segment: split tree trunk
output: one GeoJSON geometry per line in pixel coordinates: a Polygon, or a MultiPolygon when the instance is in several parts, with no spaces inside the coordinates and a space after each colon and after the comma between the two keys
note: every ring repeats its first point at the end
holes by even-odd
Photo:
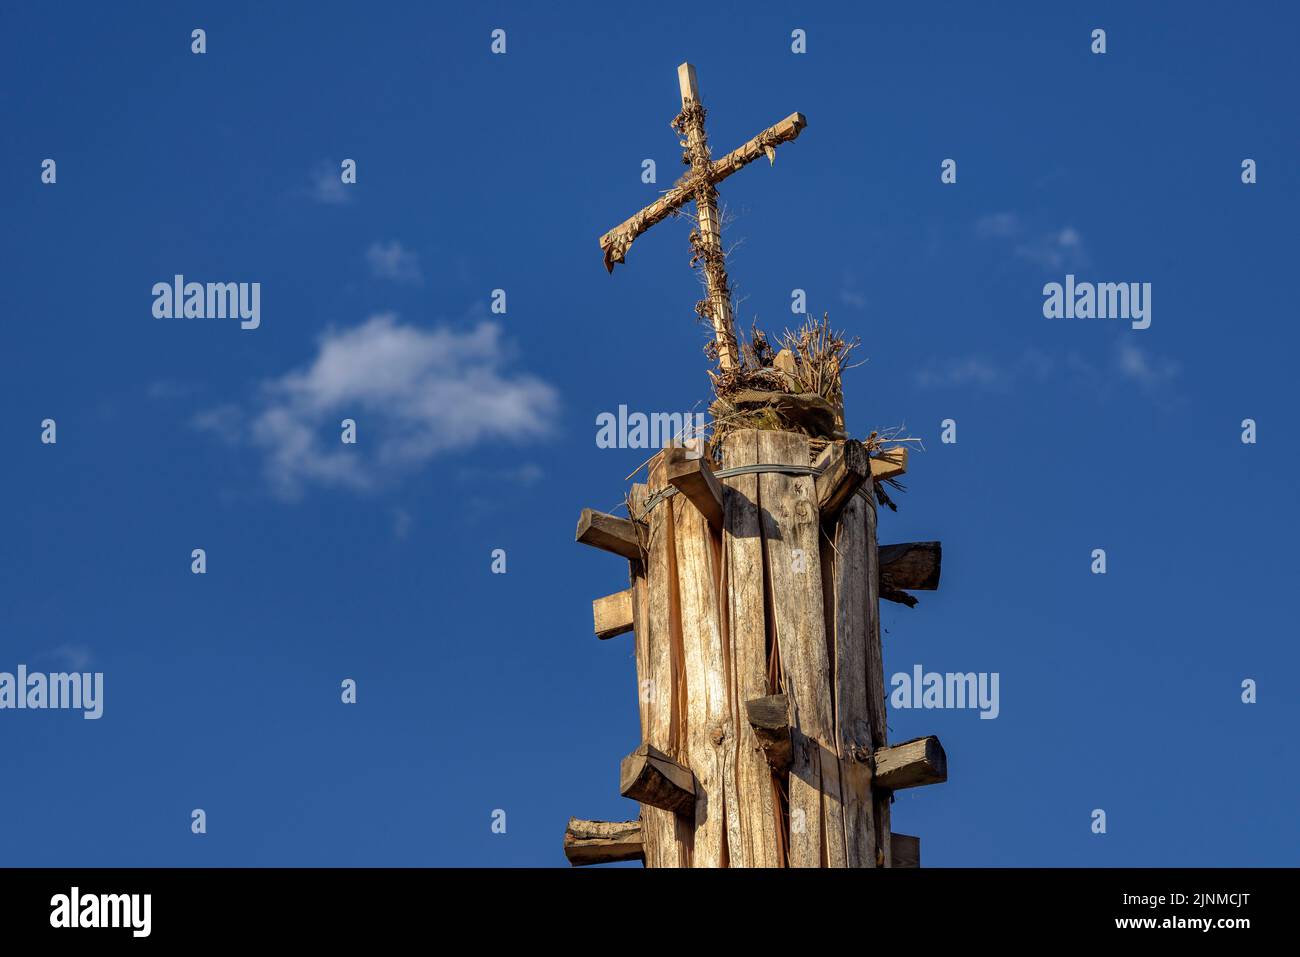
{"type": "MultiPolygon", "coordinates": [[[[632,561],[631,588],[642,740],[693,772],[695,791],[694,813],[678,813],[642,804],[641,818],[647,867],[785,866],[872,867],[890,863],[888,794],[872,791],[872,754],[885,745],[884,679],[879,643],[875,508],[868,493],[837,500],[834,514],[820,513],[814,477],[769,471],[726,478],[721,529],[683,493],[662,500],[644,517],[648,535],[644,559],[632,561]],[[790,757],[775,768],[748,718],[747,703],[771,695],[788,696],[790,757]]],[[[726,437],[722,466],[811,464],[808,438],[794,433],[747,429],[726,437]]],[[[648,489],[658,490],[668,485],[663,454],[652,463],[648,489]]],[[[633,487],[633,515],[643,516],[648,494],[646,486],[633,487]]]]}

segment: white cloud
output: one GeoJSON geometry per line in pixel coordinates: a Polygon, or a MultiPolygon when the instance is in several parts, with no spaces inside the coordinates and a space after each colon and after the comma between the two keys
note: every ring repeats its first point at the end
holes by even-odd
{"type": "Polygon", "coordinates": [[[377,278],[419,283],[422,279],[422,273],[417,255],[403,247],[399,241],[393,239],[387,243],[373,242],[366,252],[366,258],[373,276],[377,278]]]}
{"type": "Polygon", "coordinates": [[[463,482],[501,482],[523,486],[533,485],[544,477],[544,471],[536,463],[526,462],[520,465],[493,469],[474,467],[461,469],[457,475],[463,482]]]}
{"type": "Polygon", "coordinates": [[[1017,213],[1008,211],[986,215],[976,221],[974,231],[980,240],[1014,243],[1012,251],[1016,257],[1051,270],[1079,268],[1087,264],[1087,257],[1081,234],[1072,226],[1040,231],[1030,229],[1017,213]]]}
{"type": "Polygon", "coordinates": [[[81,644],[64,644],[53,649],[50,654],[54,657],[67,662],[73,671],[84,671],[90,666],[93,660],[93,653],[89,647],[81,644]]]}
{"type": "Polygon", "coordinates": [[[1116,355],[1115,366],[1121,376],[1140,385],[1149,390],[1158,390],[1172,382],[1181,372],[1181,365],[1173,360],[1150,356],[1133,342],[1120,342],[1116,355]]]}
{"type": "Polygon", "coordinates": [[[1011,379],[1007,371],[992,361],[982,356],[968,356],[938,360],[931,360],[915,374],[917,385],[923,388],[947,388],[973,387],[999,391],[1009,387],[1011,379]]]}
{"type": "Polygon", "coordinates": [[[1159,392],[1170,398],[1168,389],[1181,372],[1180,364],[1173,360],[1151,357],[1132,341],[1120,340],[1109,362],[1094,362],[1073,348],[1057,358],[1034,348],[1027,348],[1020,355],[996,360],[980,355],[929,360],[915,375],[915,383],[922,388],[961,388],[989,392],[1005,392],[1022,383],[1044,384],[1063,381],[1073,387],[1100,395],[1119,383],[1134,383],[1149,392],[1159,392]]]}
{"type": "Polygon", "coordinates": [[[191,418],[191,425],[200,431],[210,432],[229,444],[236,444],[242,436],[242,417],[238,406],[230,403],[226,403],[221,405],[200,411],[191,418]]]}
{"type": "Polygon", "coordinates": [[[341,205],[349,203],[352,198],[351,187],[343,183],[341,177],[341,169],[337,163],[325,162],[312,171],[310,194],[316,202],[328,205],[341,205]]]}
{"type": "Polygon", "coordinates": [[[1019,217],[1015,212],[999,212],[982,217],[976,222],[975,231],[977,236],[984,239],[995,238],[1011,238],[1021,233],[1022,229],[1019,217]]]}
{"type": "Polygon", "coordinates": [[[1053,230],[1021,243],[1016,246],[1014,251],[1016,256],[1043,267],[1054,270],[1079,268],[1087,264],[1087,259],[1080,234],[1072,227],[1067,227],[1057,230],[1053,230]]]}
{"type": "Polygon", "coordinates": [[[154,381],[147,386],[147,394],[150,399],[161,400],[170,400],[187,398],[200,391],[202,387],[196,384],[164,379],[154,381]]]}
{"type": "Polygon", "coordinates": [[[287,499],[298,498],[309,485],[369,490],[428,463],[436,455],[462,450],[487,440],[525,441],[548,433],[559,406],[556,389],[531,375],[508,371],[500,326],[486,320],[463,332],[445,327],[429,329],[399,322],[392,314],[380,314],[353,328],[329,331],[319,341],[316,355],[308,364],[263,384],[247,412],[227,406],[208,410],[195,418],[195,425],[251,445],[263,454],[265,472],[275,494],[287,499]],[[344,445],[340,440],[340,421],[349,417],[357,422],[357,445],[344,445]]]}

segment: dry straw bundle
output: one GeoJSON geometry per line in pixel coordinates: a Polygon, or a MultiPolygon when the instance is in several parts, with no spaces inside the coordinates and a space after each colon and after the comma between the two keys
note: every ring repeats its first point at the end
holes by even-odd
{"type": "Polygon", "coordinates": [[[712,440],[716,447],[727,433],[742,429],[780,430],[798,432],[820,440],[845,439],[843,408],[842,375],[849,366],[846,360],[859,343],[832,329],[826,314],[819,320],[811,318],[795,331],[785,330],[775,349],[764,332],[755,325],[747,342],[742,343],[737,367],[713,374],[716,399],[709,409],[713,420],[712,440]]]}

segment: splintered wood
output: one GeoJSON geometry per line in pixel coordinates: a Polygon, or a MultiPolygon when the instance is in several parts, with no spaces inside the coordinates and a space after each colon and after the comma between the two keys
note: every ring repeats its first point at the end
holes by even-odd
{"type": "Polygon", "coordinates": [[[860,444],[849,440],[817,445],[819,476],[805,474],[813,459],[809,437],[788,431],[737,430],[722,441],[722,470],[759,465],[762,470],[719,479],[710,460],[688,458],[682,449],[666,449],[652,460],[648,485],[633,486],[627,520],[585,511],[577,540],[626,557],[634,541],[629,588],[594,603],[595,629],[599,638],[634,631],[641,743],[621,764],[620,792],[641,803],[640,830],[634,842],[627,822],[572,830],[565,843],[575,864],[642,858],[647,867],[846,867],[917,866],[920,845],[914,837],[901,849],[889,829],[892,791],[945,780],[947,759],[935,737],[889,746],[886,735],[886,696],[878,613],[884,557],[896,570],[884,578],[892,588],[929,588],[938,580],[926,563],[932,543],[878,549],[870,462],[860,444]]]}

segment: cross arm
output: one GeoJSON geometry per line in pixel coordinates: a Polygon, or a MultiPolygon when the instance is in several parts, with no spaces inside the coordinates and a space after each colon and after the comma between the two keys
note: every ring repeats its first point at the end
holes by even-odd
{"type": "Polygon", "coordinates": [[[803,114],[796,112],[762,132],[743,145],[713,163],[713,183],[719,182],[765,153],[774,164],[774,149],[777,145],[794,140],[807,125],[807,121],[803,114]]]}
{"type": "MultiPolygon", "coordinates": [[[[599,241],[604,254],[604,262],[608,272],[612,272],[614,265],[624,261],[627,250],[639,235],[671,215],[694,198],[695,185],[689,177],[666,192],[657,200],[602,236],[599,241]]],[[[713,163],[711,167],[710,180],[715,185],[765,153],[773,162],[775,146],[794,140],[807,125],[805,115],[795,112],[713,163]]]]}
{"type": "Polygon", "coordinates": [[[623,262],[626,252],[636,237],[675,212],[693,199],[694,191],[689,185],[676,185],[657,200],[618,226],[610,230],[600,238],[600,245],[604,253],[604,261],[607,271],[612,273],[615,264],[623,262]]]}

